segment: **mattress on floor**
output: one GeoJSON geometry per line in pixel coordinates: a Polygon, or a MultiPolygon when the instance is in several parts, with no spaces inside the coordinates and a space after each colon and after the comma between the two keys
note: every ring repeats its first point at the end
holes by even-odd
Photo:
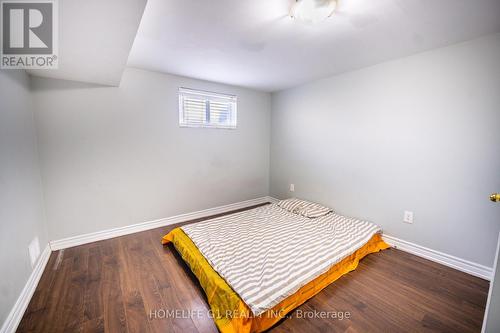
{"type": "Polygon", "coordinates": [[[366,255],[389,247],[381,240],[379,227],[373,223],[346,217],[333,213],[314,219],[306,218],[284,210],[276,205],[267,205],[258,208],[178,228],[164,237],[163,243],[172,242],[199,280],[206,293],[217,325],[222,332],[253,332],[266,330],[281,319],[284,315],[298,306],[345,273],[355,269],[360,259],[366,255]]]}

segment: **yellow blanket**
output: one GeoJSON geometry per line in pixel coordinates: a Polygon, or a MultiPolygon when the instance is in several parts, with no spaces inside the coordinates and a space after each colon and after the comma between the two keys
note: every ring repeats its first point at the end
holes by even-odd
{"type": "Polygon", "coordinates": [[[206,294],[214,320],[219,329],[223,333],[236,332],[240,333],[261,332],[267,330],[283,318],[288,313],[315,295],[327,286],[345,274],[355,269],[362,258],[369,254],[385,249],[390,248],[381,238],[379,234],[374,235],[366,244],[351,255],[345,258],[327,271],[302,287],[294,294],[259,316],[254,316],[248,307],[226,282],[211,266],[192,241],[180,228],[176,228],[162,238],[162,244],[172,243],[198,279],[206,294]]]}

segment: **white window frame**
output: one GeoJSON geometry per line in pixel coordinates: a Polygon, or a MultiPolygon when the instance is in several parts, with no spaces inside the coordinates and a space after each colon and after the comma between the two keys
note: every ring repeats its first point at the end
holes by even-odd
{"type": "Polygon", "coordinates": [[[232,95],[212,92],[188,88],[180,87],[178,91],[179,107],[179,127],[204,128],[231,129],[237,129],[237,95],[232,95]],[[184,98],[188,96],[195,96],[204,100],[206,104],[206,110],[205,108],[206,116],[203,123],[188,123],[184,114],[185,109],[184,106],[184,98]],[[230,118],[230,123],[228,124],[210,123],[210,102],[222,102],[220,101],[231,103],[230,118]]]}

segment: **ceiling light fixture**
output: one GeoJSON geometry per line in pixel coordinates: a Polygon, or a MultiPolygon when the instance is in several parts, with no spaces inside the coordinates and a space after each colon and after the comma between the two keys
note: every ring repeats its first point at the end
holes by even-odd
{"type": "Polygon", "coordinates": [[[336,8],[337,0],[296,0],[296,3],[292,7],[290,14],[292,18],[300,20],[304,22],[313,24],[324,20],[332,15],[336,8]]]}

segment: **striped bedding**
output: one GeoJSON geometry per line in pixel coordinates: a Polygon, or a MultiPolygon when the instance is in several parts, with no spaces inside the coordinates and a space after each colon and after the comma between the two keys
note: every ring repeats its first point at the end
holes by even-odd
{"type": "Polygon", "coordinates": [[[339,215],[333,212],[318,218],[311,219],[288,211],[275,204],[271,204],[242,212],[184,226],[181,228],[191,239],[216,272],[224,279],[249,307],[254,315],[257,316],[268,310],[329,269],[334,265],[363,246],[377,233],[381,232],[380,228],[373,223],[339,215]]]}

